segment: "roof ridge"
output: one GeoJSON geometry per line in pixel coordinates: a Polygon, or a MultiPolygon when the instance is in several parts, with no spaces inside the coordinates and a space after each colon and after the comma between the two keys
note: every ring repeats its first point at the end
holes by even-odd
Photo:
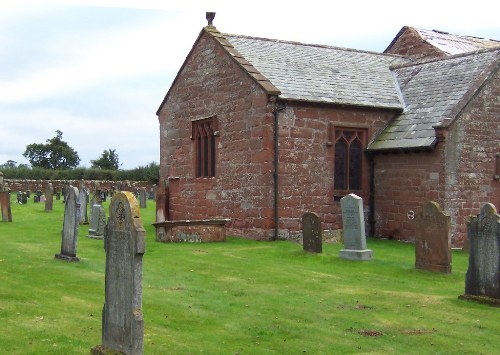
{"type": "Polygon", "coordinates": [[[461,57],[465,57],[477,55],[489,52],[500,51],[500,43],[499,46],[495,47],[477,50],[475,51],[467,52],[451,55],[445,57],[433,58],[424,58],[414,61],[406,63],[398,64],[394,64],[390,66],[390,70],[408,67],[436,62],[456,59],[461,57]]]}
{"type": "Polygon", "coordinates": [[[275,39],[260,37],[244,35],[235,34],[227,33],[221,33],[222,35],[227,36],[238,37],[255,40],[259,40],[280,43],[297,45],[301,45],[303,46],[320,48],[341,50],[344,51],[360,53],[372,54],[385,57],[404,58],[408,58],[408,57],[396,54],[392,54],[373,51],[363,50],[351,48],[329,45],[316,44],[312,43],[307,43],[296,41],[275,39]]]}
{"type": "Polygon", "coordinates": [[[467,38],[471,38],[481,40],[494,42],[498,42],[500,46],[500,40],[493,39],[482,37],[467,35],[458,34],[452,33],[442,30],[433,29],[431,30],[422,28],[412,27],[418,31],[434,32],[451,36],[458,37],[467,38]]]}

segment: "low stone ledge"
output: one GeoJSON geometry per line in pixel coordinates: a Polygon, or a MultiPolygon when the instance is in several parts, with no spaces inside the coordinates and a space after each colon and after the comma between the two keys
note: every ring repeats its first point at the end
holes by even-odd
{"type": "Polygon", "coordinates": [[[185,220],[165,221],[152,223],[156,230],[156,241],[161,242],[221,242],[226,240],[226,225],[231,219],[207,219],[205,220],[185,220]]]}

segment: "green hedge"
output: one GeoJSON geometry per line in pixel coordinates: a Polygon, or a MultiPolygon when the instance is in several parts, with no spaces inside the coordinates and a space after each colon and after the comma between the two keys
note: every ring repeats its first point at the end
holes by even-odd
{"type": "Polygon", "coordinates": [[[62,169],[24,168],[8,168],[4,167],[0,170],[4,175],[4,179],[17,179],[40,180],[98,180],[121,181],[127,180],[134,181],[148,181],[152,183],[158,184],[159,178],[159,165],[155,163],[151,163],[147,165],[128,170],[110,170],[86,168],[62,169]]]}

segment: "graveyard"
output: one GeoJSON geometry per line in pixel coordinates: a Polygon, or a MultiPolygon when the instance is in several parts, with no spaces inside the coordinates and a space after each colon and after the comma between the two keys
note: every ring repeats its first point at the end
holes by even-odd
{"type": "MultiPolygon", "coordinates": [[[[341,258],[339,254],[344,246],[339,243],[323,243],[321,253],[306,252],[299,243],[288,241],[256,241],[237,236],[228,236],[225,242],[207,243],[161,243],[156,241],[154,232],[155,204],[150,200],[140,213],[145,231],[145,250],[142,268],[142,307],[145,354],[166,354],[207,353],[212,354],[333,353],[493,353],[498,350],[497,338],[500,331],[499,310],[489,305],[458,299],[464,292],[469,253],[459,250],[452,250],[452,273],[439,273],[415,268],[415,245],[368,237],[366,242],[373,255],[372,259],[359,262],[341,258]]],[[[64,216],[64,203],[55,199],[52,211],[46,211],[43,203],[17,204],[15,194],[11,194],[12,222],[0,222],[0,274],[1,352],[12,354],[89,354],[91,348],[101,343],[103,305],[105,296],[105,272],[106,256],[103,239],[88,238],[91,224],[79,224],[75,263],[53,257],[60,251],[64,216]]],[[[102,204],[108,217],[109,200],[102,204]]]]}

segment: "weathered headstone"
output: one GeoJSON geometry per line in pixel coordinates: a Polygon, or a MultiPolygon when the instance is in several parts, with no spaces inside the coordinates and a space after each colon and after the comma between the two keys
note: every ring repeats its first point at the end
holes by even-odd
{"type": "Polygon", "coordinates": [[[8,222],[12,222],[11,206],[10,201],[10,193],[7,191],[0,191],[0,206],[2,218],[2,221],[8,222]]]}
{"type": "MultiPolygon", "coordinates": [[[[157,187],[156,196],[156,222],[163,222],[169,220],[169,208],[168,203],[169,195],[168,197],[169,191],[168,184],[164,189],[161,185],[157,187]]],[[[166,232],[164,226],[160,226],[156,228],[156,240],[164,240],[166,232]]]]}
{"type": "Polygon", "coordinates": [[[61,194],[60,192],[55,192],[55,194],[56,200],[60,200],[61,194]]]}
{"type": "Polygon", "coordinates": [[[27,204],[28,200],[28,197],[26,192],[22,192],[21,199],[21,203],[23,204],[27,204]]]}
{"type": "Polygon", "coordinates": [[[78,226],[79,204],[77,203],[78,189],[70,185],[67,190],[65,198],[66,198],[65,205],[63,227],[62,233],[61,252],[55,255],[56,258],[68,261],[79,261],[79,259],[76,255],[78,232],[78,226]]]}
{"type": "Polygon", "coordinates": [[[424,205],[422,211],[417,215],[417,223],[415,249],[415,267],[419,269],[424,269],[437,272],[447,273],[451,273],[451,217],[442,211],[438,203],[431,201],[424,205]]]}
{"type": "Polygon", "coordinates": [[[79,224],[87,224],[89,223],[88,216],[88,191],[85,185],[84,180],[80,180],[79,189],[78,201],[80,205],[80,212],[78,217],[79,219],[79,224]]]}
{"type": "Polygon", "coordinates": [[[341,198],[341,205],[343,226],[344,244],[344,248],[340,252],[340,257],[350,260],[371,260],[374,251],[367,249],[366,242],[365,227],[362,198],[354,194],[350,194],[341,198]]]}
{"type": "Polygon", "coordinates": [[[62,202],[65,203],[67,194],[68,194],[68,191],[70,186],[69,182],[66,181],[63,186],[62,191],[63,198],[62,202]]]}
{"type": "Polygon", "coordinates": [[[92,207],[90,221],[89,233],[87,237],[95,239],[103,239],[104,235],[104,230],[106,223],[106,219],[105,210],[102,205],[94,205],[92,207]]]}
{"type": "Polygon", "coordinates": [[[109,218],[105,230],[104,246],[106,253],[105,291],[105,301],[102,314],[102,344],[92,348],[92,354],[103,354],[107,351],[120,351],[126,354],[143,354],[144,328],[142,309],[142,257],[145,251],[145,233],[139,213],[139,207],[133,194],[129,192],[122,192],[116,194],[111,200],[109,210],[109,218]]]}
{"type": "Polygon", "coordinates": [[[138,192],[139,198],[140,208],[146,208],[147,200],[147,195],[146,190],[144,187],[140,187],[139,189],[138,187],[138,192]]]}
{"type": "Polygon", "coordinates": [[[470,243],[469,264],[466,276],[465,289],[465,295],[480,296],[485,296],[491,298],[500,299],[500,216],[497,212],[495,207],[492,203],[487,203],[482,207],[478,216],[471,218],[468,224],[468,238],[470,243]]]}
{"type": "Polygon", "coordinates": [[[302,223],[303,245],[303,250],[310,252],[317,253],[322,253],[322,230],[320,217],[316,213],[310,212],[306,212],[302,217],[302,223]]]}
{"type": "Polygon", "coordinates": [[[51,182],[47,186],[47,188],[45,194],[45,211],[47,211],[48,212],[53,210],[53,194],[54,190],[51,182]]]}
{"type": "Polygon", "coordinates": [[[148,199],[155,200],[156,200],[156,184],[153,184],[149,191],[148,198],[148,199]]]}

